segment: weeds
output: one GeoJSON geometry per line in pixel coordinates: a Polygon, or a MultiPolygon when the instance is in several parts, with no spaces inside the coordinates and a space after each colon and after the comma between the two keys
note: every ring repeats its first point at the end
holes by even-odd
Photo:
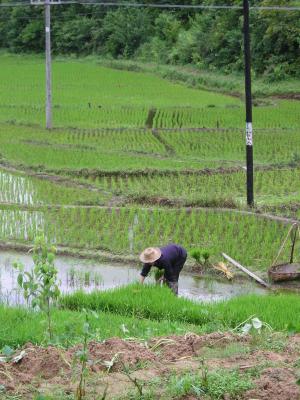
{"type": "Polygon", "coordinates": [[[177,375],[171,377],[167,385],[166,390],[171,396],[176,397],[184,396],[188,394],[201,397],[206,395],[213,400],[218,400],[223,399],[225,395],[230,396],[231,399],[239,399],[241,394],[254,387],[249,376],[240,374],[236,371],[215,371],[209,372],[206,367],[202,365],[201,368],[200,375],[187,373],[178,377],[177,375]]]}
{"type": "MultiPolygon", "coordinates": [[[[76,389],[75,396],[75,400],[82,400],[86,398],[86,378],[89,372],[90,361],[89,358],[89,351],[88,346],[89,340],[92,334],[91,330],[90,317],[91,316],[98,319],[98,315],[94,312],[83,309],[83,313],[85,318],[82,329],[83,330],[82,343],[81,342],[82,348],[77,350],[74,357],[74,361],[79,363],[80,368],[79,369],[78,383],[76,389]]],[[[105,400],[107,393],[108,386],[106,386],[101,398],[99,396],[99,400],[105,400]]]]}
{"type": "Polygon", "coordinates": [[[82,400],[85,398],[86,390],[86,377],[88,370],[87,366],[89,354],[88,353],[88,340],[90,333],[90,326],[88,317],[88,313],[84,310],[85,316],[85,321],[83,325],[83,338],[82,349],[77,351],[75,354],[75,359],[80,362],[80,366],[79,381],[76,389],[75,398],[77,400],[82,400]]]}
{"type": "Polygon", "coordinates": [[[131,373],[129,367],[123,363],[123,372],[134,386],[136,388],[139,398],[143,398],[144,390],[143,392],[143,387],[144,387],[143,383],[138,380],[138,379],[131,376],[131,373]]]}

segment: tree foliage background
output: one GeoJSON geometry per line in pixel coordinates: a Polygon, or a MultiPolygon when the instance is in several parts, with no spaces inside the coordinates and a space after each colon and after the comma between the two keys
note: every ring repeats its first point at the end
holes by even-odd
{"type": "MultiPolygon", "coordinates": [[[[189,10],[185,9],[167,10],[149,8],[103,7],[99,6],[72,4],[51,7],[52,17],[52,48],[54,54],[69,54],[83,56],[92,54],[115,58],[127,58],[169,64],[193,64],[200,68],[229,72],[242,70],[243,66],[242,10],[189,10]]],[[[259,75],[266,75],[269,79],[278,80],[286,78],[287,76],[300,77],[300,11],[281,11],[251,10],[251,38],[253,71],[259,75]]],[[[0,48],[13,52],[44,52],[44,30],[43,7],[22,7],[0,8],[0,48]]],[[[293,5],[291,0],[252,0],[251,5],[267,6],[272,5],[293,5]]],[[[241,1],[229,0],[204,0],[201,4],[213,4],[242,5],[241,1]]],[[[172,0],[173,4],[192,3],[185,0],[172,0]]]]}

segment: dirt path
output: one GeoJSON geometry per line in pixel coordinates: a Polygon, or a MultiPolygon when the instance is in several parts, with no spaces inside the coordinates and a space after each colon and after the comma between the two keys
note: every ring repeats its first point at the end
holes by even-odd
{"type": "MultiPolygon", "coordinates": [[[[196,374],[201,372],[201,360],[205,358],[205,364],[208,371],[223,370],[236,370],[243,374],[250,370],[257,371],[253,377],[253,388],[242,395],[241,399],[300,400],[300,387],[296,384],[300,366],[300,335],[293,336],[282,342],[268,340],[264,343],[255,344],[250,336],[243,337],[230,333],[214,333],[201,336],[193,334],[155,338],[147,342],[114,338],[101,342],[89,342],[89,371],[87,379],[86,399],[93,399],[95,395],[100,396],[107,385],[107,399],[126,398],[126,393],[137,389],[134,380],[145,389],[153,379],[160,382],[156,387],[157,393],[153,398],[162,398],[171,399],[166,390],[166,383],[170,375],[175,374],[181,376],[185,373],[196,374]],[[270,342],[275,347],[282,343],[277,351],[264,348],[270,346],[270,342]],[[165,397],[161,397],[163,392],[165,397]]],[[[0,387],[11,395],[21,395],[23,399],[31,399],[34,393],[74,393],[78,380],[78,364],[74,363],[74,356],[81,347],[79,345],[66,350],[56,347],[40,347],[27,344],[24,348],[24,356],[18,363],[10,362],[0,362],[0,387]]],[[[221,397],[228,400],[234,397],[221,397]]],[[[189,399],[198,398],[190,396],[189,399]]]]}

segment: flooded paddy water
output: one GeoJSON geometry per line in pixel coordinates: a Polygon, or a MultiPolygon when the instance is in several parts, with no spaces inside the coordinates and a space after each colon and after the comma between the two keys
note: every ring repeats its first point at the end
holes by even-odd
{"type": "MultiPolygon", "coordinates": [[[[113,264],[100,263],[96,261],[62,256],[58,256],[55,261],[55,265],[59,271],[58,276],[60,283],[60,288],[63,293],[70,293],[79,289],[89,292],[93,290],[105,290],[132,283],[138,280],[140,270],[138,266],[131,266],[119,264],[113,264]]],[[[214,278],[201,278],[182,273],[179,282],[179,296],[187,297],[193,300],[207,302],[224,300],[232,297],[251,293],[264,294],[266,290],[249,281],[243,282],[238,281],[228,282],[224,280],[218,280],[214,278]]],[[[16,260],[24,264],[25,270],[31,270],[33,263],[31,255],[12,251],[0,251],[0,301],[10,305],[24,303],[22,293],[18,290],[17,279],[18,272],[13,268],[13,264],[16,260]]],[[[154,278],[150,276],[147,280],[150,284],[154,282],[154,278]]]]}

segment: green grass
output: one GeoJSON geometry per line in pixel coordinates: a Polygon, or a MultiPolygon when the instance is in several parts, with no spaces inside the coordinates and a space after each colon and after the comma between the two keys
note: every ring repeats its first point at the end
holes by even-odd
{"type": "MultiPolygon", "coordinates": [[[[219,71],[211,71],[199,69],[197,66],[191,65],[181,66],[154,64],[142,62],[138,60],[111,60],[89,57],[85,59],[88,63],[91,60],[96,61],[101,65],[112,68],[123,70],[156,73],[154,74],[174,82],[180,82],[190,87],[228,93],[235,95],[239,94],[240,96],[244,95],[244,74],[240,73],[234,73],[226,74],[219,71]]],[[[252,79],[252,92],[254,97],[293,94],[299,94],[299,79],[286,79],[279,81],[271,82],[265,79],[254,76],[252,79]]]]}
{"type": "Polygon", "coordinates": [[[263,296],[253,295],[242,296],[237,298],[211,304],[196,303],[185,299],[173,297],[171,292],[166,288],[148,286],[142,287],[135,285],[125,287],[104,292],[94,292],[90,294],[79,292],[64,296],[60,302],[63,306],[72,310],[79,310],[83,308],[90,308],[98,311],[103,310],[129,316],[159,320],[166,318],[171,320],[205,326],[209,330],[215,330],[223,326],[226,330],[234,328],[253,314],[264,322],[270,324],[273,329],[278,330],[300,331],[300,298],[297,294],[283,295],[267,295],[263,296]]]}
{"type": "Polygon", "coordinates": [[[194,398],[200,398],[203,396],[209,396],[208,398],[212,400],[219,400],[224,398],[224,396],[234,399],[241,398],[242,393],[253,388],[254,386],[251,377],[247,374],[242,374],[238,371],[234,370],[231,371],[217,370],[212,372],[208,372],[204,379],[200,370],[197,374],[193,373],[184,373],[179,376],[174,374],[174,375],[170,377],[164,389],[166,393],[166,399],[174,399],[190,395],[191,396],[197,396],[194,398]]]}
{"type": "MultiPolygon", "coordinates": [[[[178,322],[165,319],[158,321],[138,318],[136,317],[108,313],[101,310],[98,314],[98,319],[90,317],[91,330],[94,334],[96,340],[103,340],[112,337],[121,337],[119,338],[131,337],[147,340],[152,337],[173,334],[183,334],[188,331],[202,333],[202,327],[178,322]],[[129,331],[124,333],[122,325],[129,331]]],[[[45,318],[43,314],[22,308],[7,307],[0,305],[0,349],[5,345],[13,347],[21,346],[29,342],[36,344],[48,343],[45,335],[45,318]]],[[[53,318],[55,342],[62,345],[67,346],[82,341],[82,329],[85,319],[85,313],[64,310],[53,310],[52,316],[53,318]]]]}
{"type": "MultiPolygon", "coordinates": [[[[155,336],[174,334],[183,334],[190,332],[200,333],[221,330],[227,331],[234,328],[252,315],[271,325],[273,329],[277,331],[300,332],[300,300],[298,295],[269,295],[263,296],[249,295],[230,300],[209,305],[209,304],[194,303],[188,300],[174,297],[167,288],[145,287],[130,286],[126,288],[95,294],[75,294],[63,297],[62,302],[67,309],[53,310],[53,317],[55,333],[57,342],[66,346],[70,345],[81,340],[83,323],[86,315],[80,311],[84,306],[97,311],[98,319],[91,318],[92,330],[95,334],[96,339],[101,340],[111,337],[134,337],[146,340],[155,336]],[[124,333],[123,324],[129,332],[124,333]]],[[[22,308],[0,306],[0,348],[6,345],[14,347],[30,342],[38,344],[47,342],[44,335],[45,330],[43,314],[22,308]]]]}

